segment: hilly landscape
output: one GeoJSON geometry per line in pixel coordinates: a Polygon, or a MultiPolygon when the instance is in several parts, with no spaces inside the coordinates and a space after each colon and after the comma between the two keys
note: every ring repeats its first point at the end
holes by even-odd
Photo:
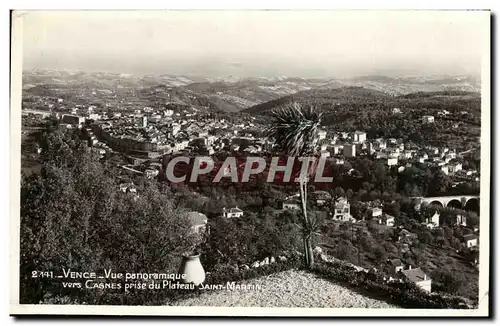
{"type": "Polygon", "coordinates": [[[317,89],[301,92],[257,105],[242,111],[255,117],[258,122],[265,124],[269,122],[269,116],[274,108],[282,104],[293,101],[307,106],[312,105],[323,112],[322,126],[325,130],[352,132],[359,130],[365,131],[370,139],[383,138],[398,138],[408,142],[423,143],[433,146],[452,146],[471,148],[480,135],[481,115],[481,96],[478,92],[455,91],[419,92],[395,96],[376,90],[360,87],[351,87],[332,89],[317,89]],[[433,115],[437,121],[429,125],[421,122],[424,115],[433,115]],[[394,108],[400,109],[394,113],[394,108]]]}
{"type": "Polygon", "coordinates": [[[242,111],[251,114],[264,114],[271,111],[274,108],[288,102],[298,102],[302,104],[313,105],[322,108],[330,108],[351,103],[362,104],[366,104],[385,103],[390,100],[393,100],[394,96],[381,91],[360,87],[350,86],[352,87],[343,87],[327,89],[325,88],[298,92],[294,94],[278,98],[274,100],[259,104],[242,111]]]}
{"type": "MultiPolygon", "coordinates": [[[[480,104],[480,93],[476,92],[452,90],[453,91],[418,92],[401,95],[393,95],[381,91],[363,87],[353,86],[330,89],[315,89],[307,91],[303,91],[253,106],[242,111],[251,114],[265,114],[271,112],[272,109],[280,105],[290,102],[298,102],[302,104],[314,106],[327,111],[331,111],[337,108],[344,110],[350,108],[393,109],[393,107],[414,109],[418,108],[425,109],[432,108],[437,110],[445,105],[457,110],[467,110],[471,109],[470,103],[474,101],[476,109],[478,109],[477,104],[480,104]]],[[[476,110],[477,115],[480,112],[476,110]]]]}
{"type": "Polygon", "coordinates": [[[403,100],[405,95],[423,92],[447,92],[460,91],[473,93],[480,91],[480,80],[472,76],[417,76],[395,77],[372,75],[341,79],[329,78],[305,78],[280,76],[276,77],[240,78],[231,77],[217,78],[185,75],[179,76],[166,74],[142,76],[115,73],[48,70],[37,70],[23,72],[23,90],[28,94],[51,94],[55,96],[67,94],[69,89],[79,98],[88,93],[95,94],[113,94],[130,97],[133,104],[134,98],[144,100],[151,105],[157,105],[167,102],[172,102],[206,108],[214,112],[235,112],[260,113],[281,103],[293,100],[298,100],[320,104],[325,103],[339,105],[353,101],[357,103],[383,103],[391,102],[398,103],[395,99],[403,100]]]}
{"type": "Polygon", "coordinates": [[[416,76],[394,77],[375,75],[368,75],[346,79],[341,81],[344,86],[358,86],[382,91],[394,95],[401,95],[418,92],[454,91],[461,91],[480,92],[480,82],[479,78],[472,76],[416,76]]]}
{"type": "MultiPolygon", "coordinates": [[[[207,96],[215,106],[220,107],[222,111],[233,112],[241,111],[250,108],[249,113],[258,105],[267,102],[276,100],[281,101],[294,94],[300,97],[302,93],[306,94],[310,91],[321,98],[328,95],[331,90],[342,89],[370,89],[365,91],[360,91],[358,95],[362,97],[366,96],[381,99],[385,97],[397,96],[420,92],[462,91],[471,92],[480,92],[480,82],[472,76],[445,76],[423,77],[412,76],[408,77],[391,77],[374,75],[376,76],[364,76],[346,79],[300,78],[279,77],[275,78],[248,78],[228,81],[220,80],[209,82],[195,83],[187,85],[181,88],[194,94],[207,96]]],[[[339,104],[351,97],[346,94],[343,101],[340,90],[339,104]]]]}

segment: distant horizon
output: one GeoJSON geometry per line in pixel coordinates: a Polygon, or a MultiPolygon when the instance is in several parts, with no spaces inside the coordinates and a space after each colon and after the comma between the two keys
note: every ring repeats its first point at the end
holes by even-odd
{"type": "Polygon", "coordinates": [[[27,11],[22,13],[23,27],[23,66],[27,69],[45,68],[146,75],[171,75],[202,76],[206,78],[242,78],[288,76],[315,78],[345,78],[367,75],[401,76],[406,75],[480,75],[483,50],[486,42],[481,24],[477,24],[478,18],[488,12],[475,11],[293,11],[27,11]]]}
{"type": "Polygon", "coordinates": [[[435,73],[429,74],[425,73],[399,74],[378,73],[376,72],[363,74],[359,74],[347,76],[317,76],[295,75],[254,76],[236,76],[228,75],[208,76],[192,73],[181,73],[177,74],[173,73],[160,73],[133,73],[121,71],[79,69],[67,68],[57,68],[36,67],[32,68],[23,68],[22,73],[29,73],[36,70],[45,71],[50,71],[72,73],[79,73],[96,74],[100,73],[104,74],[127,75],[137,77],[158,77],[162,76],[185,77],[193,77],[209,79],[228,79],[232,78],[237,79],[269,78],[267,79],[286,78],[313,79],[327,79],[329,80],[336,79],[340,80],[345,79],[352,79],[362,77],[380,77],[399,78],[422,77],[456,77],[461,76],[477,78],[481,78],[481,74],[461,72],[439,73],[435,73]]]}

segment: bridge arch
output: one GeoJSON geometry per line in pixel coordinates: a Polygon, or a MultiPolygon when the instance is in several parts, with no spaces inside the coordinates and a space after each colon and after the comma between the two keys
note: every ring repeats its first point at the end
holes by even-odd
{"type": "Polygon", "coordinates": [[[432,206],[444,208],[446,207],[466,210],[475,212],[479,214],[479,195],[463,195],[459,196],[455,195],[453,196],[427,197],[411,197],[415,203],[425,206],[432,206]]]}
{"type": "Polygon", "coordinates": [[[479,198],[477,198],[473,197],[473,198],[468,199],[465,204],[465,210],[469,211],[473,211],[478,213],[479,215],[479,198]]]}
{"type": "Polygon", "coordinates": [[[429,205],[429,206],[433,206],[444,207],[443,203],[441,201],[437,200],[434,200],[430,202],[429,205]]]}
{"type": "Polygon", "coordinates": [[[456,199],[452,199],[447,203],[446,207],[453,208],[462,209],[463,207],[462,202],[460,200],[456,199]]]}

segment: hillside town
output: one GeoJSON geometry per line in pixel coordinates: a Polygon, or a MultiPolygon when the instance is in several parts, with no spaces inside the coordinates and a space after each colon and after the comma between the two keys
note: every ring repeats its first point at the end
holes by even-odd
{"type": "MultiPolygon", "coordinates": [[[[51,100],[46,98],[45,103],[56,102],[43,110],[23,109],[23,115],[35,115],[60,119],[60,123],[68,128],[84,128],[89,140],[89,145],[102,154],[120,152],[142,159],[154,159],[167,154],[212,155],[219,153],[239,153],[244,155],[264,156],[274,152],[272,141],[260,132],[265,127],[254,117],[243,117],[237,121],[215,118],[203,112],[203,108],[190,107],[172,103],[176,110],[168,109],[169,104],[162,108],[145,107],[128,112],[98,109],[94,106],[77,105],[67,109],[63,106],[63,99],[51,100]],[[56,103],[62,104],[55,107],[56,103]]],[[[367,157],[380,162],[389,167],[396,167],[400,172],[416,163],[421,163],[440,170],[445,174],[451,176],[455,185],[468,181],[479,182],[480,172],[476,169],[463,169],[461,157],[478,148],[456,148],[428,146],[423,147],[417,144],[393,138],[383,138],[369,139],[364,131],[347,132],[320,130],[317,136],[317,149],[319,154],[338,164],[343,164],[346,159],[356,157],[367,157]]],[[[422,124],[434,123],[434,116],[422,116],[422,124]]],[[[437,115],[450,115],[448,111],[439,111],[437,115]]],[[[401,114],[401,110],[396,108],[395,114],[401,114]]]]}
{"type": "MultiPolygon", "coordinates": [[[[220,118],[206,112],[206,108],[167,102],[164,107],[142,107],[127,111],[98,108],[93,105],[67,105],[62,98],[46,98],[42,101],[46,106],[33,109],[28,107],[23,110],[23,116],[57,119],[61,128],[82,130],[85,144],[103,160],[118,160],[116,164],[121,170],[123,182],[116,186],[123,192],[138,194],[130,174],[148,179],[159,178],[165,173],[163,162],[165,157],[178,155],[199,156],[233,155],[271,157],[277,150],[275,143],[261,132],[266,126],[254,116],[243,116],[236,119],[220,118]]],[[[424,146],[394,138],[369,138],[366,131],[348,131],[318,130],[315,142],[318,155],[335,165],[340,166],[355,158],[366,158],[401,173],[415,165],[425,166],[434,171],[439,171],[450,178],[453,188],[467,182],[479,183],[481,173],[476,169],[463,169],[462,156],[477,149],[424,146]]],[[[311,194],[317,211],[325,214],[334,229],[345,223],[355,225],[358,231],[368,230],[368,222],[377,224],[382,231],[389,234],[389,240],[403,253],[411,250],[412,243],[418,240],[416,235],[405,229],[404,223],[398,222],[396,217],[386,212],[383,203],[377,200],[363,203],[368,212],[362,216],[351,214],[351,200],[344,195],[334,198],[329,191],[318,190],[311,194]]],[[[435,210],[422,221],[421,225],[430,230],[446,226],[473,229],[473,234],[464,234],[460,251],[466,256],[473,251],[477,261],[478,236],[479,226],[470,224],[460,213],[455,213],[456,220],[442,222],[439,211],[435,210]]],[[[431,292],[431,277],[418,266],[402,263],[400,258],[393,258],[376,267],[385,269],[390,276],[388,280],[407,279],[415,283],[427,292],[431,292]]],[[[192,211],[189,216],[193,232],[198,234],[208,232],[208,217],[204,213],[192,211]]],[[[281,198],[277,211],[300,211],[302,203],[297,193],[281,198]]],[[[247,212],[236,206],[224,208],[219,213],[224,219],[239,219],[247,212]]],[[[435,124],[435,116],[423,115],[420,124],[435,124]]],[[[447,110],[437,112],[437,118],[452,115],[447,110]]],[[[402,108],[393,108],[392,113],[397,116],[403,115],[402,108]]],[[[458,205],[448,206],[462,209],[467,206],[458,199],[458,205]]],[[[346,172],[351,175],[357,172],[351,168],[346,172]]],[[[421,205],[415,204],[415,211],[419,210],[421,205]]]]}
{"type": "Polygon", "coordinates": [[[491,242],[489,164],[490,126],[487,72],[491,14],[488,10],[440,11],[337,11],[249,10],[245,12],[176,10],[150,11],[12,11],[12,36],[23,32],[11,54],[22,59],[22,69],[13,63],[11,81],[21,87],[12,89],[10,119],[13,150],[11,176],[17,190],[11,193],[11,213],[20,215],[10,240],[20,248],[10,255],[13,269],[11,313],[60,313],[102,306],[112,316],[118,306],[126,314],[169,313],[245,316],[341,315],[414,316],[487,316],[491,305],[488,248],[491,242]]]}

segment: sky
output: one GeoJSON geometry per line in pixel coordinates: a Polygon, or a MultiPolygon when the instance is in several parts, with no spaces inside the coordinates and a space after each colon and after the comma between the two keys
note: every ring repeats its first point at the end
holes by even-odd
{"type": "Polygon", "coordinates": [[[43,68],[147,74],[199,75],[206,77],[236,76],[241,77],[274,76],[324,77],[342,77],[373,74],[459,74],[480,72],[481,59],[489,28],[489,12],[427,11],[324,11],[36,11],[16,13],[22,19],[23,69],[43,68]]]}

